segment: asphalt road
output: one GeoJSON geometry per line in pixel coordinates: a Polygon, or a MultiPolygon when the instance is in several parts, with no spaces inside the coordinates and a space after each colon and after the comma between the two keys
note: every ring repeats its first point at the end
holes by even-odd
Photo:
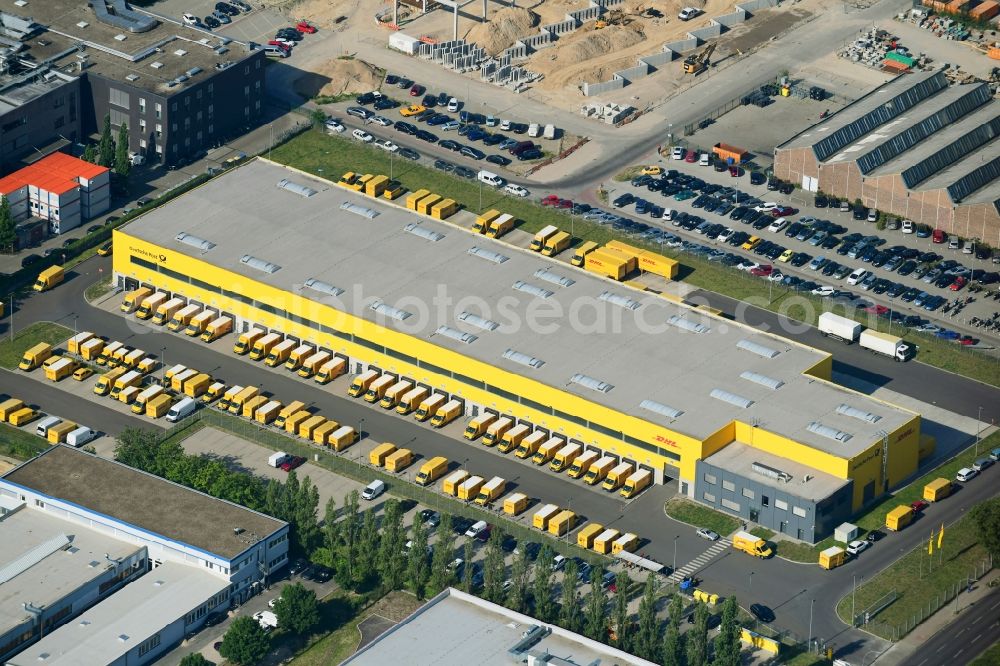
{"type": "Polygon", "coordinates": [[[1000,588],[996,588],[991,594],[970,607],[964,609],[956,620],[942,629],[922,645],[919,651],[899,666],[962,666],[971,661],[1000,639],[1000,588]]]}
{"type": "MultiPolygon", "coordinates": [[[[14,317],[17,328],[61,312],[60,321],[68,326],[92,331],[139,346],[162,357],[168,365],[181,362],[236,384],[261,385],[281,398],[303,400],[344,423],[358,424],[365,434],[377,440],[410,445],[425,456],[444,455],[481,474],[502,476],[528,495],[568,506],[585,518],[651,539],[641,550],[647,555],[672,566],[675,545],[679,567],[704,552],[709,543],[695,536],[693,529],[662,517],[662,501],[674,492],[670,485],[653,488],[630,503],[481,446],[458,441],[421,424],[296,379],[283,371],[275,372],[178,335],[160,332],[84,304],[84,288],[110,269],[110,259],[94,258],[79,265],[67,283],[52,291],[33,295],[19,305],[14,317]]],[[[855,561],[828,573],[815,565],[796,565],[780,561],[762,562],[731,550],[724,551],[698,573],[714,593],[736,595],[743,605],[755,602],[771,605],[777,616],[776,626],[806,638],[811,614],[813,635],[838,646],[838,654],[878,645],[882,642],[842,624],[833,611],[838,599],[851,589],[853,574],[867,578],[922,542],[927,530],[919,527],[925,523],[934,527],[957,520],[969,506],[995,493],[995,484],[975,480],[947,502],[931,507],[915,528],[891,535],[855,561]]],[[[864,355],[864,372],[885,377],[884,382],[903,392],[949,399],[965,395],[955,406],[978,404],[997,406],[996,393],[979,384],[914,363],[898,364],[864,355]]],[[[75,398],[62,396],[63,403],[47,395],[37,401],[72,418],[73,413],[67,404],[75,398]]],[[[827,349],[833,342],[818,336],[805,340],[827,349]]],[[[759,311],[760,323],[774,322],[774,314],[759,311]]],[[[77,409],[91,413],[95,406],[86,401],[77,409]]],[[[100,422],[95,426],[110,431],[114,427],[100,422]]],[[[838,345],[835,350],[844,358],[845,347],[838,345]]],[[[38,390],[59,390],[39,384],[38,390]]],[[[132,420],[114,412],[116,419],[132,420]]]]}

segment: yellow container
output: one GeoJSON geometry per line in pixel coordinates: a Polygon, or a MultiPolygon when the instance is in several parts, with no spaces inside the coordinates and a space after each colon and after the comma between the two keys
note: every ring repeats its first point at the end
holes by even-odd
{"type": "Polygon", "coordinates": [[[937,478],[925,486],[923,490],[923,500],[930,502],[936,502],[949,496],[952,492],[954,487],[951,481],[945,478],[937,478]]]}
{"type": "Polygon", "coordinates": [[[417,203],[423,198],[430,194],[430,191],[426,189],[421,189],[406,196],[406,207],[410,210],[417,210],[417,203]]]}
{"type": "Polygon", "coordinates": [[[595,523],[590,523],[581,529],[577,536],[577,543],[580,548],[589,549],[593,546],[594,541],[599,534],[604,531],[604,527],[602,525],[595,523]]]}
{"type": "Polygon", "coordinates": [[[27,424],[39,416],[38,412],[28,407],[22,407],[22,408],[13,412],[8,418],[9,423],[14,426],[21,426],[27,424]]]}
{"type": "Polygon", "coordinates": [[[534,513],[532,520],[532,523],[535,528],[542,530],[546,530],[551,519],[561,511],[558,506],[554,504],[546,504],[534,513]]]}
{"type": "Polygon", "coordinates": [[[456,470],[446,477],[442,483],[442,491],[446,494],[453,496],[457,496],[459,485],[465,481],[469,476],[469,472],[465,470],[456,470]]]}
{"type": "Polygon", "coordinates": [[[305,403],[300,401],[294,401],[280,410],[274,424],[279,428],[283,428],[287,419],[294,414],[305,409],[305,403]]]}
{"type": "Polygon", "coordinates": [[[276,419],[278,414],[282,408],[282,404],[278,401],[272,400],[258,408],[254,415],[254,419],[260,423],[267,425],[276,419]]]}
{"type": "Polygon", "coordinates": [[[818,562],[821,567],[825,569],[832,569],[843,564],[846,559],[846,552],[841,548],[835,546],[825,549],[820,553],[818,562]]]}
{"type": "Polygon", "coordinates": [[[0,404],[0,421],[7,421],[12,414],[24,408],[24,404],[22,400],[14,398],[10,398],[0,404]]]}
{"type": "Polygon", "coordinates": [[[527,495],[523,493],[515,493],[504,499],[503,508],[504,511],[507,515],[516,516],[523,512],[527,507],[530,501],[527,495]]]}
{"type": "Polygon", "coordinates": [[[413,460],[412,450],[401,448],[387,456],[385,460],[385,466],[388,471],[395,472],[401,471],[410,465],[413,460]]]}
{"type": "Polygon", "coordinates": [[[445,199],[437,203],[431,208],[431,216],[436,219],[442,220],[446,219],[455,213],[459,209],[458,203],[451,199],[445,199]]]}
{"type": "Polygon", "coordinates": [[[67,341],[67,351],[71,354],[81,354],[81,346],[86,342],[94,337],[92,332],[84,331],[79,333],[78,333],[72,337],[67,341]]]}
{"type": "Polygon", "coordinates": [[[417,212],[427,215],[435,204],[442,200],[441,196],[437,194],[431,193],[419,200],[416,205],[417,212]]]}
{"type": "Polygon", "coordinates": [[[309,418],[304,420],[298,425],[297,434],[302,438],[311,440],[316,429],[325,423],[327,419],[324,416],[314,415],[309,418]]]}
{"type": "Polygon", "coordinates": [[[383,193],[389,180],[388,176],[382,175],[376,175],[365,183],[364,190],[366,195],[377,197],[383,193]]]}
{"type": "Polygon", "coordinates": [[[598,553],[607,554],[611,552],[615,538],[616,540],[620,533],[618,530],[611,528],[606,529],[594,539],[593,546],[593,550],[598,553]]]}
{"type": "Polygon", "coordinates": [[[576,521],[576,514],[568,510],[564,510],[559,513],[550,519],[548,526],[548,532],[556,536],[563,536],[573,529],[576,521]]]}
{"type": "MultiPolygon", "coordinates": [[[[244,403],[240,414],[245,418],[252,419],[255,415],[258,409],[259,409],[271,401],[265,396],[257,395],[244,403]]],[[[190,396],[194,398],[198,396],[190,396]]]]}
{"type": "Polygon", "coordinates": [[[152,418],[159,418],[166,414],[170,409],[172,402],[170,396],[164,393],[157,396],[148,401],[146,405],[146,415],[152,418]]]}
{"type": "Polygon", "coordinates": [[[638,546],[639,541],[637,535],[631,533],[627,533],[616,539],[612,544],[612,554],[617,554],[624,551],[627,552],[633,552],[638,546]]]}
{"type": "Polygon", "coordinates": [[[383,443],[371,451],[369,455],[370,464],[381,467],[385,465],[386,459],[398,449],[393,443],[383,443]]]}
{"type": "Polygon", "coordinates": [[[66,435],[79,427],[76,423],[69,421],[64,421],[54,426],[49,428],[47,432],[47,441],[51,444],[57,444],[65,441],[66,435]]]}
{"type": "Polygon", "coordinates": [[[301,410],[286,418],[284,426],[287,433],[294,434],[298,431],[298,427],[305,421],[311,417],[311,413],[305,410],[301,410]]]}
{"type": "Polygon", "coordinates": [[[342,426],[329,435],[328,444],[332,449],[339,452],[347,448],[358,441],[360,437],[353,427],[347,426],[342,426]]]}
{"type": "Polygon", "coordinates": [[[322,445],[328,445],[330,435],[341,427],[338,422],[332,420],[328,420],[313,431],[313,436],[312,438],[315,443],[322,445]]]}

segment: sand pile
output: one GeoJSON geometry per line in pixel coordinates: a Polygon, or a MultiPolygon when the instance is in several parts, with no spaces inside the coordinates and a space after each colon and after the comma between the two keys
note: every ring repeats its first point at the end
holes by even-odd
{"type": "Polygon", "coordinates": [[[467,41],[476,43],[483,47],[489,55],[493,56],[512,46],[517,40],[538,33],[536,26],[540,23],[538,15],[527,9],[516,7],[509,7],[498,10],[488,23],[478,23],[466,36],[467,41]]]}
{"type": "Polygon", "coordinates": [[[626,26],[612,26],[599,30],[584,28],[555,42],[554,46],[537,52],[531,59],[529,68],[546,74],[601,57],[612,56],[641,42],[646,38],[642,26],[638,21],[626,26]]]}
{"type": "Polygon", "coordinates": [[[334,96],[346,93],[359,93],[377,90],[382,81],[382,72],[376,67],[364,61],[355,59],[333,59],[323,63],[316,65],[313,72],[306,73],[294,82],[294,88],[297,93],[309,99],[319,96],[334,96]]]}

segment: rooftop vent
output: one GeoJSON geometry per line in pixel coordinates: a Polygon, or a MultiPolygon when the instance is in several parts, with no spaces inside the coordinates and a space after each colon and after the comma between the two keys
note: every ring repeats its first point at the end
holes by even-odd
{"type": "Polygon", "coordinates": [[[370,305],[370,309],[382,315],[398,321],[404,321],[413,315],[410,312],[390,306],[380,300],[376,300],[370,305]]]}
{"type": "Polygon", "coordinates": [[[541,367],[545,363],[540,359],[536,358],[524,353],[512,349],[508,349],[502,354],[503,358],[507,359],[520,364],[536,369],[541,367]]]}
{"type": "Polygon", "coordinates": [[[127,642],[130,638],[127,634],[119,634],[117,638],[118,638],[118,641],[123,643],[127,642]]]}
{"type": "Polygon", "coordinates": [[[702,333],[708,332],[710,329],[708,326],[689,320],[680,315],[672,315],[668,320],[669,323],[681,329],[686,330],[691,332],[702,333]]]}
{"type": "Polygon", "coordinates": [[[15,6],[22,7],[27,6],[28,3],[27,0],[15,0],[15,3],[14,1],[15,6]]]}
{"type": "MultiPolygon", "coordinates": [[[[89,23],[85,21],[80,21],[76,23],[76,27],[83,29],[89,26],[89,23]]],[[[17,4],[16,1],[15,4],[17,4]]]]}
{"type": "Polygon", "coordinates": [[[758,462],[753,462],[751,465],[751,469],[756,473],[774,479],[786,482],[789,482],[793,479],[791,475],[783,471],[758,462]]]}
{"type": "Polygon", "coordinates": [[[177,56],[181,57],[187,54],[187,51],[183,49],[177,49],[172,53],[177,56]]]}
{"type": "Polygon", "coordinates": [[[809,423],[806,429],[811,432],[840,442],[846,442],[853,438],[851,434],[839,430],[830,426],[825,425],[819,422],[814,421],[809,423]]]}
{"type": "Polygon", "coordinates": [[[499,327],[499,323],[492,320],[487,319],[475,314],[467,312],[463,312],[456,318],[470,325],[485,331],[493,331],[499,327]]]}
{"type": "Polygon", "coordinates": [[[304,283],[304,288],[308,288],[318,292],[337,297],[344,293],[344,289],[342,289],[326,282],[313,278],[309,278],[304,283]]]}
{"type": "Polygon", "coordinates": [[[595,391],[603,393],[608,393],[615,387],[608,383],[583,374],[577,373],[572,376],[570,381],[595,391]]]}
{"type": "Polygon", "coordinates": [[[748,408],[753,404],[752,400],[724,390],[716,388],[710,392],[710,396],[716,399],[744,409],[748,408]]]}
{"type": "Polygon", "coordinates": [[[881,416],[864,411],[861,409],[853,407],[847,404],[840,404],[836,409],[836,413],[855,418],[873,424],[877,422],[881,419],[881,416]]]}
{"type": "Polygon", "coordinates": [[[201,67],[196,66],[190,69],[185,72],[189,77],[192,77],[202,72],[203,71],[201,67]]]}
{"type": "Polygon", "coordinates": [[[512,286],[513,289],[536,296],[545,300],[555,294],[553,292],[523,281],[516,281],[512,286]]]}
{"type": "Polygon", "coordinates": [[[465,344],[470,344],[479,338],[478,336],[445,326],[440,326],[435,333],[441,335],[465,344]]]}
{"type": "Polygon", "coordinates": [[[741,373],[740,377],[747,380],[763,386],[772,390],[776,390],[782,386],[784,382],[780,380],[758,373],[750,371],[745,371],[741,373]]]}
{"type": "Polygon", "coordinates": [[[499,264],[501,264],[509,260],[509,257],[477,246],[474,246],[468,250],[468,253],[486,260],[499,264]]]}
{"type": "Polygon", "coordinates": [[[340,206],[341,210],[345,210],[368,219],[373,219],[379,215],[379,213],[372,209],[345,201],[340,206]]]}
{"type": "Polygon", "coordinates": [[[212,242],[185,232],[181,232],[175,236],[175,240],[193,247],[203,252],[207,252],[217,246],[212,242]]]}
{"type": "Polygon", "coordinates": [[[753,353],[765,358],[773,358],[779,355],[779,351],[752,341],[747,339],[742,339],[736,344],[737,348],[753,353]]]}
{"type": "Polygon", "coordinates": [[[430,241],[433,242],[437,242],[445,238],[444,234],[425,228],[420,225],[411,223],[405,226],[404,230],[410,233],[430,241]]]}
{"type": "Polygon", "coordinates": [[[574,285],[575,281],[567,277],[562,276],[547,269],[539,269],[534,272],[534,276],[550,283],[564,287],[568,287],[574,285]]]}
{"type": "Polygon", "coordinates": [[[643,400],[640,404],[641,408],[661,415],[671,419],[678,419],[684,412],[682,411],[655,401],[649,400],[643,400]]]}
{"type": "Polygon", "coordinates": [[[125,77],[127,81],[133,82],[140,78],[138,75],[134,74],[129,74],[125,77]]]}
{"type": "Polygon", "coordinates": [[[127,36],[123,34],[118,34],[113,38],[117,41],[122,42],[126,40],[127,36]]]}
{"type": "Polygon", "coordinates": [[[603,291],[598,299],[626,309],[635,310],[639,308],[641,304],[636,300],[608,291],[603,291]]]}
{"type": "Polygon", "coordinates": [[[307,198],[317,195],[318,191],[286,179],[283,179],[277,182],[277,187],[307,198]]]}
{"type": "Polygon", "coordinates": [[[150,63],[150,67],[157,70],[163,67],[163,63],[158,61],[153,61],[155,62],[150,63]]]}
{"type": "Polygon", "coordinates": [[[280,266],[251,255],[243,255],[240,260],[243,264],[269,274],[272,274],[280,270],[280,266]]]}

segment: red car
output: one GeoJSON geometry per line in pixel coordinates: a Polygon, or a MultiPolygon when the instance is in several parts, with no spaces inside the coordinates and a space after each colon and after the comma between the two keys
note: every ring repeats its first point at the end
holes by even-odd
{"type": "Polygon", "coordinates": [[[303,457],[299,456],[290,456],[281,466],[281,470],[288,472],[297,468],[303,464],[307,460],[303,457]]]}
{"type": "Polygon", "coordinates": [[[554,194],[550,194],[545,197],[540,201],[543,206],[554,206],[558,204],[562,200],[558,196],[554,194]]]}
{"type": "Polygon", "coordinates": [[[290,53],[291,47],[287,44],[274,40],[268,41],[268,45],[273,46],[279,47],[287,53],[290,53]]]}
{"type": "Polygon", "coordinates": [[[974,345],[978,343],[978,339],[976,339],[969,335],[964,335],[956,341],[961,345],[965,346],[969,346],[974,345]]]}
{"type": "Polygon", "coordinates": [[[573,209],[573,201],[566,199],[560,199],[553,204],[556,208],[563,209],[573,209]]]}
{"type": "Polygon", "coordinates": [[[911,509],[916,513],[922,512],[926,508],[929,506],[929,503],[923,500],[917,500],[910,504],[911,509]]]}
{"type": "Polygon", "coordinates": [[[415,84],[410,88],[409,95],[415,97],[423,94],[425,91],[425,87],[419,84],[415,84]]]}
{"type": "Polygon", "coordinates": [[[752,275],[760,277],[766,277],[770,275],[773,271],[773,265],[761,265],[751,269],[749,272],[752,275]]]}
{"type": "Polygon", "coordinates": [[[294,27],[301,32],[309,34],[313,34],[317,32],[317,28],[305,21],[299,21],[294,27]]]}
{"type": "Polygon", "coordinates": [[[932,233],[932,242],[936,244],[944,244],[947,240],[947,234],[941,229],[934,229],[932,233]]]}
{"type": "Polygon", "coordinates": [[[885,306],[876,304],[864,308],[864,311],[871,314],[880,315],[886,314],[889,310],[889,308],[885,306]]]}
{"type": "Polygon", "coordinates": [[[771,211],[771,216],[775,218],[790,216],[795,214],[799,211],[795,208],[784,206],[778,206],[771,211]]]}
{"type": "Polygon", "coordinates": [[[685,163],[694,163],[698,161],[698,151],[688,151],[685,157],[685,163]]]}
{"type": "Polygon", "coordinates": [[[954,281],[948,288],[953,291],[958,291],[962,289],[966,285],[968,281],[966,278],[959,276],[954,281]]]}

